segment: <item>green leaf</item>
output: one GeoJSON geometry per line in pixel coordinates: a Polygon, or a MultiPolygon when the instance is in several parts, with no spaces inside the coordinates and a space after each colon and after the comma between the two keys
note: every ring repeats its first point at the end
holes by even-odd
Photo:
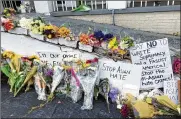
{"type": "Polygon", "coordinates": [[[8,77],[10,77],[11,71],[10,66],[8,65],[3,65],[5,66],[1,66],[1,71],[8,77]]]}

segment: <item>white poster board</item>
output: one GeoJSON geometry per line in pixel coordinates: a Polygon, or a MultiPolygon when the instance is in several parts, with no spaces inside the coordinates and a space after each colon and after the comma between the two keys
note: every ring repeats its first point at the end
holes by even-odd
{"type": "Polygon", "coordinates": [[[176,104],[178,104],[179,100],[178,93],[178,85],[177,81],[164,81],[164,95],[166,95],[176,104]]]}
{"type": "Polygon", "coordinates": [[[76,52],[55,52],[37,51],[36,53],[39,57],[42,62],[47,63],[47,65],[51,67],[57,65],[61,65],[62,61],[69,59],[74,60],[78,59],[80,56],[80,54],[76,52]]]}
{"type": "Polygon", "coordinates": [[[117,62],[105,60],[100,60],[99,63],[99,78],[108,78],[110,83],[112,86],[113,87],[118,88],[120,92],[121,91],[125,93],[131,93],[135,96],[137,96],[139,94],[140,82],[141,78],[142,68],[141,66],[132,64],[117,62]]]}
{"type": "Polygon", "coordinates": [[[166,38],[162,39],[146,42],[144,43],[136,44],[130,51],[132,62],[134,64],[138,65],[142,65],[143,69],[141,81],[141,89],[150,89],[159,88],[163,87],[163,82],[166,81],[173,80],[173,74],[171,62],[169,49],[168,44],[168,39],[166,38]]]}
{"type": "Polygon", "coordinates": [[[108,9],[125,9],[127,6],[127,1],[107,1],[108,7],[108,9]]]}

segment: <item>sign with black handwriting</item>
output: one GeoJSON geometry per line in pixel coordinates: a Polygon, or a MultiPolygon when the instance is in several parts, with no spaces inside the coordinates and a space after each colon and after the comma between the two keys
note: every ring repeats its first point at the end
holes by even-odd
{"type": "Polygon", "coordinates": [[[40,52],[36,52],[42,62],[47,64],[48,66],[52,67],[56,65],[61,65],[62,61],[68,60],[66,61],[74,60],[79,58],[79,53],[75,52],[53,52],[39,51],[40,52]]]}
{"type": "Polygon", "coordinates": [[[178,104],[179,100],[179,95],[178,86],[178,82],[176,81],[164,81],[164,95],[166,95],[176,104],[178,104]]]}
{"type": "Polygon", "coordinates": [[[102,78],[108,78],[110,83],[112,86],[113,87],[117,88],[121,91],[125,90],[124,91],[124,93],[129,93],[127,92],[134,94],[132,95],[138,96],[140,87],[140,82],[141,78],[142,68],[141,66],[127,63],[118,62],[110,61],[100,60],[99,63],[99,72],[100,72],[99,76],[100,80],[102,78]]]}
{"type": "Polygon", "coordinates": [[[133,64],[142,66],[143,68],[142,76],[141,81],[141,89],[150,89],[159,88],[163,87],[163,82],[173,80],[173,74],[171,62],[169,49],[168,44],[168,39],[166,38],[162,38],[164,39],[160,39],[143,43],[137,44],[133,47],[130,51],[132,62],[133,64]]]}

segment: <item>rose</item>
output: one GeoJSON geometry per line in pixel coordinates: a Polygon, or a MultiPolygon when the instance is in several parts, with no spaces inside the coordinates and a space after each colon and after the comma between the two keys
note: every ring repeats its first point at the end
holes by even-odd
{"type": "Polygon", "coordinates": [[[173,65],[173,69],[174,73],[179,74],[181,73],[181,68],[180,70],[181,63],[181,59],[180,58],[176,58],[178,59],[175,59],[173,65]]]}

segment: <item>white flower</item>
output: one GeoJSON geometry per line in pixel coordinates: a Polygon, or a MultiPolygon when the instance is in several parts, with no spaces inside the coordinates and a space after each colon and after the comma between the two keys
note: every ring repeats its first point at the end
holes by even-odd
{"type": "Polygon", "coordinates": [[[23,28],[30,29],[30,26],[32,25],[30,25],[33,20],[34,19],[27,19],[24,17],[20,19],[19,22],[19,26],[23,28]]]}
{"type": "Polygon", "coordinates": [[[124,42],[126,41],[121,41],[119,45],[121,48],[122,50],[123,48],[123,50],[128,48],[130,46],[124,42]]]}

